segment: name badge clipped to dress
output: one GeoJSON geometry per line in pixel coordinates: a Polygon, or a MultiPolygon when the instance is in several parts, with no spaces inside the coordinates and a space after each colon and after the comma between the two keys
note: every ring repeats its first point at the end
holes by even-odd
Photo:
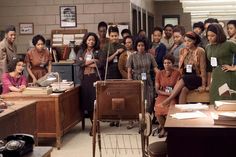
{"type": "Polygon", "coordinates": [[[86,61],[90,61],[92,59],[92,55],[91,54],[87,54],[89,55],[86,55],[86,61]]]}
{"type": "Polygon", "coordinates": [[[143,72],[142,74],[141,72],[141,80],[147,80],[147,74],[143,72]]]}
{"type": "Polygon", "coordinates": [[[211,65],[212,67],[216,67],[217,65],[217,58],[215,57],[211,57],[211,65]]]}
{"type": "Polygon", "coordinates": [[[170,93],[172,92],[173,88],[169,86],[168,85],[165,89],[165,92],[170,93]]]}
{"type": "Polygon", "coordinates": [[[192,65],[191,64],[187,64],[186,67],[186,73],[192,73],[192,65]]]}
{"type": "Polygon", "coordinates": [[[116,55],[113,60],[113,63],[117,63],[118,61],[118,57],[116,55]]]}

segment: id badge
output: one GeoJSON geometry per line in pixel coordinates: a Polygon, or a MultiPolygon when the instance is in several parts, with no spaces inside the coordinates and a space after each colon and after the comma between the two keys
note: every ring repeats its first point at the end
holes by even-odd
{"type": "Polygon", "coordinates": [[[118,61],[118,57],[116,55],[113,60],[113,63],[117,63],[118,61]]]}
{"type": "Polygon", "coordinates": [[[141,80],[147,80],[147,76],[146,73],[141,73],[141,80]]]}
{"type": "Polygon", "coordinates": [[[88,61],[92,59],[92,55],[90,54],[88,55],[86,55],[86,60],[88,61]]]}
{"type": "Polygon", "coordinates": [[[191,64],[187,64],[186,67],[186,72],[188,73],[192,73],[192,65],[191,64]]]}
{"type": "Polygon", "coordinates": [[[211,57],[211,65],[212,67],[216,67],[217,65],[217,58],[215,57],[211,57]]]}
{"type": "Polygon", "coordinates": [[[173,89],[172,88],[172,87],[167,86],[165,90],[165,92],[170,93],[171,93],[173,89]]]}

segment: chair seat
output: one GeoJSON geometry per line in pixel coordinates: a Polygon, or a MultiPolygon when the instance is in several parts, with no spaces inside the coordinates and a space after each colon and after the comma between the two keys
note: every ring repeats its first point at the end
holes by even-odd
{"type": "Polygon", "coordinates": [[[150,156],[151,157],[166,157],[167,155],[167,145],[165,141],[157,141],[159,142],[155,142],[149,145],[148,148],[148,153],[150,156]]]}

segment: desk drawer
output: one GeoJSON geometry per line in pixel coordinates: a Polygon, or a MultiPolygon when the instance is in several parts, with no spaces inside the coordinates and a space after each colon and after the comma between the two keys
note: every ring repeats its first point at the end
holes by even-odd
{"type": "Polygon", "coordinates": [[[73,72],[72,65],[53,65],[52,67],[52,71],[54,72],[58,72],[60,75],[61,79],[64,79],[69,81],[73,81],[73,72]]]}

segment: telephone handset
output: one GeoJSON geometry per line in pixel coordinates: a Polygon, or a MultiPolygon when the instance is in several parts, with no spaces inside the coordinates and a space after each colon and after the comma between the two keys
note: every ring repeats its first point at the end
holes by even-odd
{"type": "Polygon", "coordinates": [[[9,136],[8,136],[3,140],[5,141],[0,142],[0,155],[2,152],[3,157],[19,157],[29,152],[33,151],[34,139],[35,138],[31,135],[27,134],[14,134],[9,136]]]}

